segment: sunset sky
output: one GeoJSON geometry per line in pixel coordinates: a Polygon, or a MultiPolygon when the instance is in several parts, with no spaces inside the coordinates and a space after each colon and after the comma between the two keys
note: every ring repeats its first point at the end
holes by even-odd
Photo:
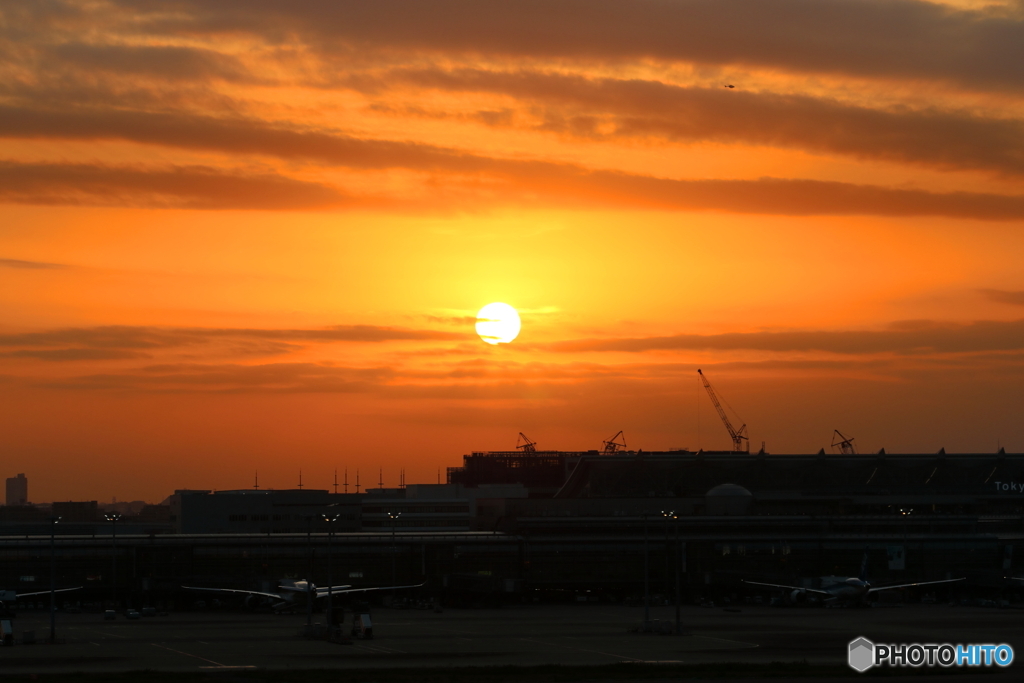
{"type": "Polygon", "coordinates": [[[1024,451],[1024,4],[1018,2],[667,0],[196,2],[11,1],[0,3],[0,476],[27,473],[31,500],[161,500],[178,488],[225,489],[260,485],[275,488],[331,486],[335,469],[374,487],[381,467],[385,486],[434,481],[470,451],[512,449],[521,430],[545,449],[594,450],[621,428],[631,449],[727,449],[731,442],[698,383],[698,366],[748,426],[752,447],[779,453],[817,452],[839,428],[864,452],[1024,451]],[[511,345],[485,345],[473,331],[479,307],[498,300],[519,309],[523,332],[511,345]]]}

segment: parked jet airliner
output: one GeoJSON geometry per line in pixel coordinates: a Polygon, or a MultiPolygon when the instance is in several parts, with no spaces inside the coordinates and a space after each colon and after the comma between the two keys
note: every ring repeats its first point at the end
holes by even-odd
{"type": "Polygon", "coordinates": [[[744,583],[788,590],[792,591],[790,595],[791,602],[797,602],[806,597],[808,593],[813,594],[823,595],[826,603],[842,602],[850,604],[856,604],[863,603],[870,594],[882,591],[910,587],[927,585],[951,583],[962,581],[967,577],[961,578],[873,587],[866,578],[868,554],[864,553],[859,577],[852,577],[823,586],[819,589],[788,585],[776,584],[744,580],[744,583]]]}
{"type": "Polygon", "coordinates": [[[297,607],[311,597],[315,599],[327,598],[329,594],[333,596],[338,596],[355,593],[388,590],[395,590],[420,587],[426,583],[412,585],[359,588],[354,588],[350,585],[324,586],[318,586],[305,580],[289,581],[278,585],[279,592],[267,592],[239,589],[181,586],[187,590],[204,591],[264,598],[276,601],[272,603],[272,607],[277,611],[297,607]]]}

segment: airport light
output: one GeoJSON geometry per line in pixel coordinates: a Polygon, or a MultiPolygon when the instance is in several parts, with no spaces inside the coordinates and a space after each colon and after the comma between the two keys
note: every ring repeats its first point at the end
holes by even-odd
{"type": "MultiPolygon", "coordinates": [[[[398,520],[402,513],[389,511],[387,514],[391,521],[392,535],[392,586],[395,586],[397,582],[396,577],[396,557],[397,553],[396,536],[396,525],[398,520]]],[[[396,589],[392,588],[392,598],[394,597],[396,589]]]]}
{"type": "Polygon", "coordinates": [[[115,609],[118,609],[117,596],[117,560],[116,537],[116,523],[121,520],[122,514],[114,512],[103,515],[105,519],[112,523],[112,595],[115,609]]]}
{"type": "Polygon", "coordinates": [[[333,603],[332,599],[333,589],[332,558],[332,542],[335,525],[334,524],[340,517],[340,513],[334,513],[332,514],[322,514],[322,518],[324,522],[328,523],[328,572],[327,615],[327,624],[328,628],[332,628],[334,624],[333,619],[333,603]]]}
{"type": "Polygon", "coordinates": [[[51,523],[51,573],[50,618],[51,631],[50,638],[50,643],[56,643],[55,622],[56,605],[55,594],[56,590],[55,586],[56,580],[55,545],[55,529],[56,525],[62,518],[58,516],[52,516],[48,519],[51,523]]]}

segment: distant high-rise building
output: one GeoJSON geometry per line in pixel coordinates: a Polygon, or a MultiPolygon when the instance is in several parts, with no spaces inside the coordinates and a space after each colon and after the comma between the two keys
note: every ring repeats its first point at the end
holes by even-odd
{"type": "Polygon", "coordinates": [[[23,506],[28,504],[28,481],[24,473],[19,473],[16,478],[6,478],[6,504],[9,506],[19,505],[23,506]]]}

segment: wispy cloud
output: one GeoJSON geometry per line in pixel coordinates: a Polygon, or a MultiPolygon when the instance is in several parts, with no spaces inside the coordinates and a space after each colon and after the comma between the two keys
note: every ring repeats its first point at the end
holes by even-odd
{"type": "MultiPolygon", "coordinates": [[[[370,93],[406,88],[435,89],[465,93],[486,92],[514,97],[521,103],[518,109],[478,117],[486,125],[544,130],[591,139],[647,138],[680,142],[706,141],[797,148],[819,153],[927,165],[945,169],[981,169],[1014,175],[1024,173],[1024,126],[1017,120],[986,117],[975,112],[907,108],[875,108],[843,102],[833,98],[703,87],[683,87],[654,80],[593,78],[579,74],[471,69],[392,69],[379,76],[379,81],[361,78],[355,84],[370,93]]],[[[418,115],[415,111],[404,110],[405,115],[418,115]]],[[[436,115],[424,110],[420,116],[436,115]]]]}
{"type": "Polygon", "coordinates": [[[89,164],[29,163],[0,161],[0,201],[31,204],[120,206],[153,206],[173,208],[286,210],[313,209],[351,205],[352,201],[337,189],[315,183],[297,180],[278,175],[233,173],[200,166],[162,168],[151,168],[89,164]]]}
{"type": "MultiPolygon", "coordinates": [[[[421,198],[402,196],[354,196],[330,186],[273,175],[253,175],[219,171],[205,167],[178,167],[154,169],[77,164],[28,164],[0,161],[0,201],[34,204],[124,206],[150,206],[174,208],[288,210],[371,209],[467,210],[511,206],[593,207],[808,216],[821,215],[941,216],[991,221],[1014,221],[1024,219],[1024,196],[899,189],[830,181],[772,178],[752,180],[679,180],[608,171],[591,171],[570,164],[450,156],[457,173],[475,167],[477,177],[450,177],[442,190],[425,181],[421,198]],[[477,181],[480,174],[492,176],[494,182],[482,189],[477,181]]],[[[391,148],[401,148],[400,143],[386,143],[391,148]]]]}
{"type": "Polygon", "coordinates": [[[979,292],[989,300],[994,302],[1018,306],[1024,306],[1024,291],[1013,291],[990,289],[983,289],[979,292]]]}
{"type": "MultiPolygon", "coordinates": [[[[1024,74],[1016,67],[1024,39],[1024,23],[1019,10],[997,7],[962,11],[936,3],[900,0],[881,2],[791,0],[769,3],[746,0],[635,1],[626,3],[601,0],[504,1],[479,3],[467,0],[352,2],[317,3],[282,6],[273,2],[226,0],[215,4],[193,0],[178,3],[179,13],[157,12],[161,6],[127,2],[124,11],[156,36],[247,34],[278,45],[297,33],[313,49],[336,52],[339,44],[370,50],[375,48],[413,52],[586,60],[601,63],[643,59],[725,66],[739,65],[813,73],[842,74],[867,78],[904,78],[956,82],[964,87],[1012,91],[1024,86],[1024,74]]],[[[123,22],[113,5],[89,9],[109,17],[115,26],[123,22]]]]}
{"type": "Polygon", "coordinates": [[[557,342],[545,347],[555,352],[636,352],[682,350],[694,350],[798,352],[816,351],[843,354],[895,353],[899,354],[952,353],[1024,350],[1024,320],[1006,322],[998,321],[981,321],[963,324],[926,321],[910,321],[891,325],[888,329],[863,331],[810,331],[731,333],[712,335],[685,334],[639,338],[591,339],[557,342]]]}
{"type": "Polygon", "coordinates": [[[113,360],[151,357],[159,351],[174,351],[241,356],[262,356],[283,354],[297,350],[310,343],[365,343],[376,344],[393,341],[448,341],[465,339],[465,334],[431,330],[359,325],[306,329],[188,328],[125,326],[107,326],[84,328],[68,328],[44,331],[0,335],[0,347],[15,350],[0,353],[0,357],[16,357],[50,361],[113,360]]]}
{"type": "Polygon", "coordinates": [[[393,372],[387,368],[356,368],[329,366],[310,363],[275,363],[258,365],[224,364],[164,364],[148,366],[135,370],[69,377],[57,380],[38,380],[34,385],[45,388],[71,390],[153,392],[171,393],[188,392],[240,393],[366,393],[383,383],[393,372]]]}
{"type": "Polygon", "coordinates": [[[65,264],[31,261],[25,260],[0,258],[0,268],[24,269],[31,270],[58,270],[71,268],[71,266],[65,264]]]}

